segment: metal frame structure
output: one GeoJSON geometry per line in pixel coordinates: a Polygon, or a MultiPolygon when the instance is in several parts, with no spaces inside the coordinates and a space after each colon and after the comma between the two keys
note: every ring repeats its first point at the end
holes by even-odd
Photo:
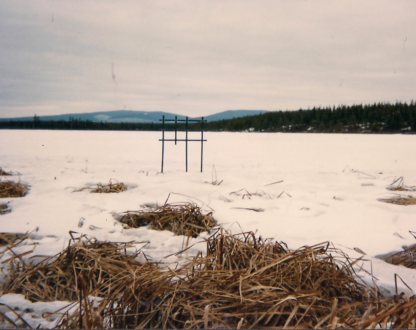
{"type": "Polygon", "coordinates": [[[165,119],[165,115],[158,121],[162,121],[162,139],[159,139],[159,141],[162,141],[162,156],[161,169],[161,173],[163,173],[164,167],[164,154],[165,142],[175,142],[175,146],[179,142],[185,142],[185,156],[186,172],[188,172],[188,142],[201,142],[201,172],[203,172],[203,143],[208,140],[204,140],[204,122],[206,122],[202,116],[200,120],[191,120],[186,116],[186,120],[177,119],[177,116],[175,116],[175,119],[165,119]],[[189,139],[188,136],[189,129],[188,128],[188,122],[201,122],[201,130],[200,128],[201,135],[201,139],[189,139]],[[165,139],[165,132],[170,130],[165,130],[165,122],[175,122],[174,126],[175,138],[173,139],[165,139]],[[185,129],[185,139],[178,139],[177,134],[178,131],[183,132],[183,130],[178,130],[178,122],[186,122],[185,129]]]}

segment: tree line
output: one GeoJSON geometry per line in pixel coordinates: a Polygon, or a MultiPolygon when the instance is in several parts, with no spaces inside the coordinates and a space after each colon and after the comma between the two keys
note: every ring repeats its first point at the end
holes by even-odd
{"type": "Polygon", "coordinates": [[[301,109],[297,111],[282,111],[272,112],[254,116],[237,118],[229,120],[207,123],[206,126],[208,130],[222,131],[240,131],[244,130],[266,132],[304,132],[327,133],[383,133],[416,132],[416,105],[412,100],[410,104],[398,102],[394,104],[386,103],[375,103],[371,105],[361,105],[363,104],[349,106],[343,105],[336,107],[314,107],[313,109],[305,110],[301,109]]]}
{"type": "MultiPolygon", "coordinates": [[[[329,107],[316,107],[307,110],[301,109],[297,111],[277,111],[256,115],[205,123],[204,130],[211,131],[245,131],[268,132],[296,132],[331,133],[416,133],[416,105],[412,100],[410,104],[399,102],[393,103],[377,103],[365,105],[360,104],[349,106],[344,105],[329,107]]],[[[35,115],[33,121],[20,121],[16,120],[0,121],[0,129],[31,129],[82,130],[130,130],[153,131],[162,129],[162,123],[121,123],[97,122],[72,118],[70,120],[46,121],[35,115]]],[[[196,123],[189,123],[188,128],[192,130],[199,130],[201,125],[196,123]]],[[[185,124],[177,124],[177,129],[184,130],[185,124]]],[[[173,129],[173,124],[165,124],[165,129],[173,129]]]]}

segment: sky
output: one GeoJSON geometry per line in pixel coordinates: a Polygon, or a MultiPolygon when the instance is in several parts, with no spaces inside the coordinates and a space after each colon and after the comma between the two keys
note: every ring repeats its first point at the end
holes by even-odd
{"type": "Polygon", "coordinates": [[[409,102],[415,98],[416,74],[416,2],[412,0],[319,0],[269,0],[249,1],[245,0],[147,1],[128,0],[52,1],[3,0],[0,5],[0,118],[120,110],[163,111],[192,116],[205,116],[227,110],[295,110],[323,106],[362,104],[378,102],[409,102]]]}

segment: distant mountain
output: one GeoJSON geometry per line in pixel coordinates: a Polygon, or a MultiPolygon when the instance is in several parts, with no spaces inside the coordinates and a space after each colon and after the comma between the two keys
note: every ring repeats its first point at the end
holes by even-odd
{"type": "MultiPolygon", "coordinates": [[[[186,116],[165,112],[135,111],[120,110],[116,111],[111,111],[87,113],[69,114],[49,116],[39,116],[38,118],[42,121],[60,121],[62,120],[67,121],[73,119],[88,120],[94,122],[98,122],[119,123],[123,122],[128,123],[159,123],[163,115],[167,119],[174,119],[176,115],[178,119],[185,119],[186,116]]],[[[260,114],[267,112],[263,110],[230,110],[203,117],[209,122],[223,120],[260,114]]],[[[20,117],[18,118],[0,118],[0,121],[8,121],[12,120],[17,121],[29,121],[33,120],[33,117],[20,117]]],[[[189,119],[200,119],[200,117],[189,117],[189,119]]]]}
{"type": "Polygon", "coordinates": [[[226,111],[211,115],[204,117],[208,122],[223,120],[231,119],[236,118],[248,116],[252,116],[262,114],[270,111],[260,110],[229,110],[227,111],[226,111]]]}

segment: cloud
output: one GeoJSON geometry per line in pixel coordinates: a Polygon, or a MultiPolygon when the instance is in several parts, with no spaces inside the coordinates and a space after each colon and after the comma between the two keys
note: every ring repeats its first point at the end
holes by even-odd
{"type": "Polygon", "coordinates": [[[416,24],[413,17],[416,7],[415,1],[356,0],[346,1],[257,1],[235,0],[190,2],[186,1],[82,1],[60,2],[45,0],[30,2],[17,0],[0,2],[0,27],[2,31],[0,61],[0,117],[31,116],[35,109],[46,109],[38,115],[127,109],[176,112],[185,115],[206,115],[229,109],[263,109],[270,110],[308,108],[317,105],[364,103],[401,100],[410,102],[416,81],[416,24]]]}

